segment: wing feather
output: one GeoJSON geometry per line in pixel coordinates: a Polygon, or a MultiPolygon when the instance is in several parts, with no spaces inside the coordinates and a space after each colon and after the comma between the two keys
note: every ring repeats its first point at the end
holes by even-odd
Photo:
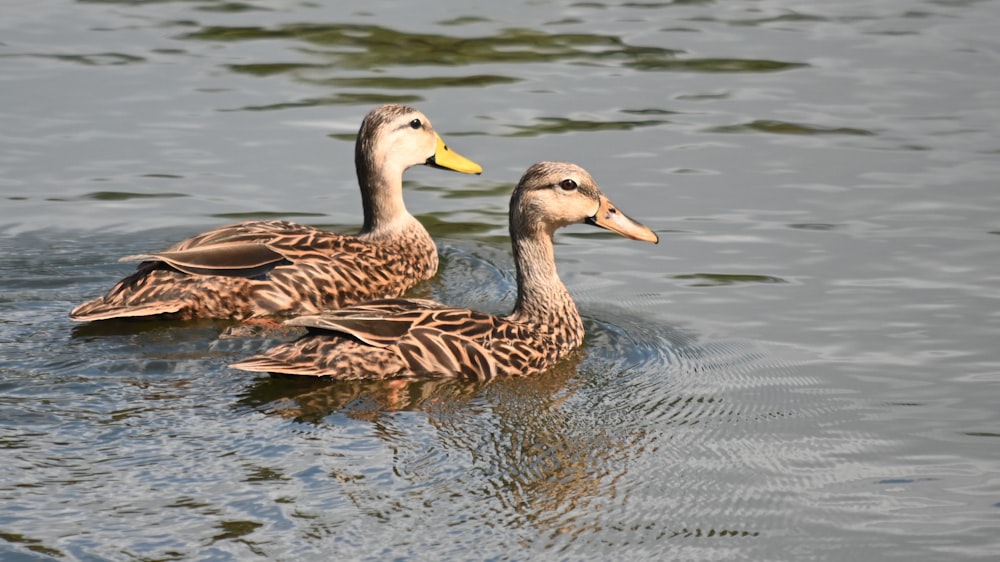
{"type": "Polygon", "coordinates": [[[432,327],[418,327],[409,331],[396,345],[397,351],[411,372],[419,375],[458,376],[479,380],[490,380],[497,375],[497,365],[490,352],[479,343],[472,339],[440,330],[432,327]]]}
{"type": "Polygon", "coordinates": [[[284,256],[263,243],[255,242],[226,242],[218,244],[199,246],[191,249],[132,255],[123,257],[118,261],[162,261],[180,271],[193,275],[218,275],[250,278],[255,277],[282,263],[289,263],[284,256]]]}

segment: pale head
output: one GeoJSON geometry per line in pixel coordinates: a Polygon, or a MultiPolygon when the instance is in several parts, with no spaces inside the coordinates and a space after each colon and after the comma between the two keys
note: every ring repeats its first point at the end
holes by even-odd
{"type": "Polygon", "coordinates": [[[606,229],[631,239],[658,243],[658,236],[647,227],[633,220],[623,213],[603,194],[590,174],[576,164],[561,162],[539,162],[528,168],[513,192],[510,209],[511,231],[525,233],[541,231],[551,236],[556,229],[575,223],[586,223],[606,229]]]}
{"type": "Polygon", "coordinates": [[[388,104],[375,108],[365,117],[359,130],[356,146],[356,161],[359,177],[363,170],[369,174],[376,170],[382,175],[400,176],[407,168],[421,164],[477,175],[483,171],[479,165],[449,149],[434,129],[428,117],[414,108],[397,104],[388,104]]]}
{"type": "Polygon", "coordinates": [[[398,225],[412,220],[405,208],[402,195],[402,178],[404,170],[419,164],[473,174],[481,173],[482,169],[479,165],[449,149],[434,129],[429,119],[421,112],[413,108],[397,104],[387,104],[376,108],[365,116],[358,133],[355,150],[356,171],[361,192],[365,219],[363,234],[379,231],[384,234],[394,232],[398,225]]]}

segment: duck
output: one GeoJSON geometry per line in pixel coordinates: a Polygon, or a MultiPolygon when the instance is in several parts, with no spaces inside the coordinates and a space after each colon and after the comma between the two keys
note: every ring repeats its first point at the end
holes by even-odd
{"type": "Polygon", "coordinates": [[[501,376],[531,376],[550,368],[579,348],[584,340],[584,326],[576,304],[558,274],[554,254],[554,231],[579,222],[603,228],[629,239],[658,243],[658,235],[646,226],[628,217],[603,194],[589,172],[573,163],[545,161],[529,166],[513,191],[509,209],[509,227],[516,273],[517,297],[511,313],[501,316],[450,306],[426,299],[404,298],[379,299],[344,308],[288,319],[284,324],[306,328],[302,336],[230,365],[233,369],[282,375],[322,377],[343,380],[413,379],[449,377],[486,381],[501,376]]]}
{"type": "Polygon", "coordinates": [[[403,172],[419,164],[470,174],[482,174],[482,166],[450,149],[434,129],[426,115],[413,107],[390,103],[371,110],[362,121],[355,144],[355,166],[363,207],[363,224],[358,235],[341,234],[282,220],[259,220],[226,225],[179,242],[162,251],[122,257],[119,261],[139,261],[136,271],[113,286],[106,294],[76,307],[68,315],[75,322],[144,317],[185,320],[205,318],[243,320],[312,314],[372,299],[397,297],[418,282],[431,278],[438,269],[437,248],[424,226],[408,212],[403,199],[403,172]]]}

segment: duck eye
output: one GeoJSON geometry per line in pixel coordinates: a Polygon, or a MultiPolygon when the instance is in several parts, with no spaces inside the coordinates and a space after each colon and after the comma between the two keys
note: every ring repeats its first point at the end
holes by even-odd
{"type": "Polygon", "coordinates": [[[414,118],[409,124],[409,126],[413,129],[419,129],[422,127],[422,123],[420,119],[414,118]]]}
{"type": "Polygon", "coordinates": [[[562,189],[566,191],[570,191],[575,190],[578,186],[577,182],[571,179],[564,179],[558,184],[562,189]]]}

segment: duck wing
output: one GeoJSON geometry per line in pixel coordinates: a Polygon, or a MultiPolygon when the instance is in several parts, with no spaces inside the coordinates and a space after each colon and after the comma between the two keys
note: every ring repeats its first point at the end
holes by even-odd
{"type": "Polygon", "coordinates": [[[138,261],[148,262],[161,261],[182,272],[192,275],[212,275],[253,278],[262,275],[279,264],[290,263],[287,258],[264,243],[258,241],[228,242],[197,246],[190,249],[124,256],[119,262],[138,261]]]}
{"type": "MultiPolygon", "coordinates": [[[[497,364],[488,346],[492,334],[500,318],[466,309],[449,307],[425,299],[382,299],[347,308],[290,319],[286,324],[307,327],[311,331],[302,340],[285,345],[298,347],[300,351],[324,349],[326,353],[356,353],[358,369],[371,370],[372,366],[360,365],[368,354],[356,346],[304,346],[301,342],[310,338],[323,342],[349,339],[364,345],[393,352],[411,375],[419,376],[454,376],[482,380],[492,379],[497,373],[497,364]]],[[[269,366],[273,372],[279,366],[268,362],[261,363],[252,358],[235,365],[239,368],[269,366]]],[[[349,373],[315,373],[338,378],[348,378],[349,373]]],[[[294,362],[311,362],[308,357],[301,355],[294,358],[294,362]]],[[[276,350],[269,360],[290,355],[276,350]]]]}

